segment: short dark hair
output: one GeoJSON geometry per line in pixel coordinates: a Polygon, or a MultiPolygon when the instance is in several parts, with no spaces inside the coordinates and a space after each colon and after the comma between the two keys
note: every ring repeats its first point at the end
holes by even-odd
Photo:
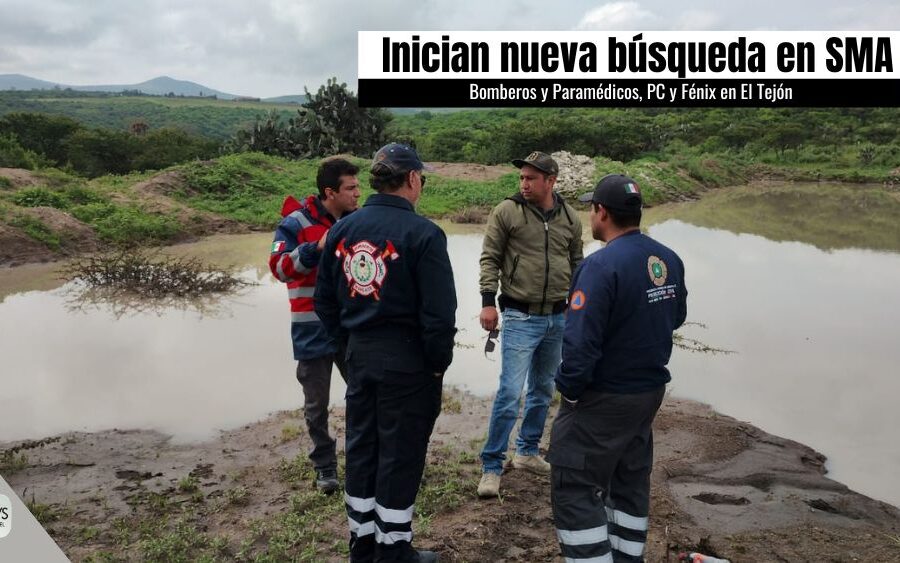
{"type": "Polygon", "coordinates": [[[356,165],[343,158],[335,157],[324,160],[320,165],[317,174],[316,180],[320,198],[325,198],[325,189],[330,188],[336,191],[340,190],[341,176],[355,176],[359,174],[359,169],[356,165]]]}
{"type": "MultiPolygon", "coordinates": [[[[620,228],[639,227],[641,221],[642,215],[640,211],[636,214],[624,214],[613,210],[609,208],[603,207],[609,215],[612,222],[616,227],[620,228]]],[[[599,211],[601,204],[594,202],[592,203],[595,213],[599,211]]]]}
{"type": "Polygon", "coordinates": [[[405,171],[398,174],[372,174],[370,178],[371,187],[377,192],[387,192],[389,193],[394,192],[401,188],[407,180],[408,175],[410,171],[405,171]]]}

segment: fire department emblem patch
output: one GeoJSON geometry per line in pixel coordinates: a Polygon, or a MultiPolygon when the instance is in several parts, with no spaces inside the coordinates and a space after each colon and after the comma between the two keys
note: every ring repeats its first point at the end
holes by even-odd
{"type": "Polygon", "coordinates": [[[342,269],[348,284],[351,298],[359,295],[367,297],[372,296],[375,300],[380,300],[379,291],[383,286],[387,271],[387,265],[386,260],[393,261],[398,259],[399,255],[391,241],[386,241],[384,250],[379,251],[378,247],[367,241],[361,241],[347,248],[343,239],[337,246],[335,255],[342,260],[342,269]]]}
{"type": "Polygon", "coordinates": [[[664,262],[658,256],[650,256],[648,259],[648,271],[650,278],[654,285],[661,286],[666,283],[667,275],[667,268],[664,262]]]}

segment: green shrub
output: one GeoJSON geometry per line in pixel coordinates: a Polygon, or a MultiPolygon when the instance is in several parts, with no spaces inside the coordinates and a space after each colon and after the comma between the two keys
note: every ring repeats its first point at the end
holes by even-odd
{"type": "Polygon", "coordinates": [[[129,244],[142,245],[157,244],[169,242],[177,238],[181,231],[180,225],[175,218],[157,213],[148,213],[136,207],[125,207],[106,202],[95,202],[73,207],[70,212],[78,219],[92,226],[102,240],[119,245],[129,244]]]}
{"type": "Polygon", "coordinates": [[[14,217],[10,222],[11,225],[20,229],[31,238],[42,243],[49,248],[53,250],[59,250],[61,243],[59,235],[38,219],[30,216],[22,214],[14,217]]]}
{"type": "Polygon", "coordinates": [[[67,209],[69,206],[68,200],[63,194],[40,187],[28,188],[20,191],[13,196],[13,202],[22,207],[51,207],[59,209],[67,209]]]}
{"type": "Polygon", "coordinates": [[[8,134],[0,134],[0,167],[17,168],[33,170],[47,163],[44,158],[43,160],[37,153],[26,149],[19,144],[15,136],[8,134]]]}
{"type": "Polygon", "coordinates": [[[105,218],[114,213],[116,208],[113,204],[104,202],[93,202],[73,207],[70,211],[74,217],[83,222],[93,224],[100,220],[105,218]]]}

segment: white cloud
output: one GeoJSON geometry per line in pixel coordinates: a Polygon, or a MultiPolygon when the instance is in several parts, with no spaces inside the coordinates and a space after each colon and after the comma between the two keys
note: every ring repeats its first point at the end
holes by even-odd
{"type": "Polygon", "coordinates": [[[900,28],[900,6],[895,3],[886,4],[882,3],[869,3],[863,7],[855,6],[840,6],[825,11],[829,25],[826,29],[849,30],[895,30],[900,28]]]}
{"type": "Polygon", "coordinates": [[[712,12],[704,10],[688,10],[680,14],[673,27],[678,30],[715,30],[719,26],[721,21],[719,16],[712,12]]]}
{"type": "Polygon", "coordinates": [[[611,2],[588,11],[577,24],[576,29],[583,30],[601,30],[636,29],[647,25],[658,19],[652,12],[644,9],[636,2],[611,2]]]}
{"type": "Polygon", "coordinates": [[[794,4],[778,0],[756,0],[752,3],[723,3],[718,0],[685,0],[681,3],[659,0],[560,0],[550,11],[542,0],[462,0],[411,3],[405,0],[262,0],[258,2],[224,2],[220,0],[98,0],[75,2],[68,0],[0,0],[0,73],[20,73],[60,84],[134,84],[162,74],[193,81],[224,92],[260,96],[301,93],[304,85],[314,89],[332,75],[356,88],[357,30],[490,30],[571,29],[602,30],[701,29],[897,29],[900,25],[900,7],[895,0],[871,0],[862,7],[850,6],[843,0],[797,0],[794,4]]]}

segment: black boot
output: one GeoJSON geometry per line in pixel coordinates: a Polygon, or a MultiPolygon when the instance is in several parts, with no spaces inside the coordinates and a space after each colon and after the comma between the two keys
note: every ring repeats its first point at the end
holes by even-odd
{"type": "Polygon", "coordinates": [[[339,489],[339,483],[337,477],[337,469],[323,469],[321,470],[316,470],[316,479],[315,483],[318,490],[327,495],[332,494],[339,489]]]}

